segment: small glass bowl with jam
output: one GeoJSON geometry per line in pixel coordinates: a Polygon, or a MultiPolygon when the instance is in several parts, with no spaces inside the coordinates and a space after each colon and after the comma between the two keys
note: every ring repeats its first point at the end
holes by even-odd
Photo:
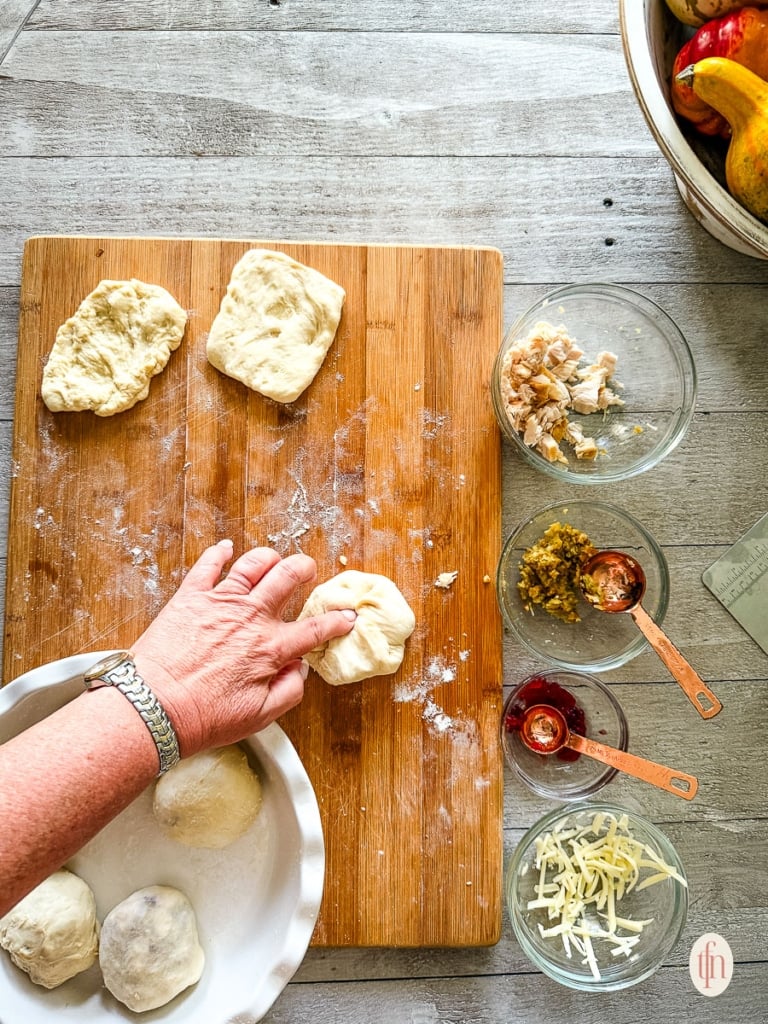
{"type": "Polygon", "coordinates": [[[595,794],[616,775],[616,769],[566,748],[552,754],[535,753],[520,738],[520,729],[525,711],[535,705],[550,705],[562,713],[571,731],[595,739],[622,750],[627,750],[629,737],[627,721],[619,703],[609,688],[593,676],[584,673],[552,669],[530,676],[514,687],[505,701],[501,719],[501,742],[507,764],[529,788],[541,796],[563,801],[583,800],[595,794]]]}

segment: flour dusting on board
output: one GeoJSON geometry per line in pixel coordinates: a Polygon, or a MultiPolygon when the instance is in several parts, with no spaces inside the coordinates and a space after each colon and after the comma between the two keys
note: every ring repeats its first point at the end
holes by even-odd
{"type": "Polygon", "coordinates": [[[290,486],[279,498],[281,508],[270,517],[280,527],[267,533],[267,541],[282,555],[303,551],[303,538],[311,532],[319,531],[326,539],[331,558],[336,559],[352,540],[353,530],[341,506],[337,503],[333,477],[311,494],[304,482],[304,464],[310,453],[301,448],[288,472],[290,486]]]}
{"type": "Polygon", "coordinates": [[[458,721],[450,717],[433,697],[436,688],[454,682],[456,678],[456,665],[441,657],[433,656],[427,663],[422,673],[415,673],[406,681],[396,684],[393,690],[393,702],[398,703],[415,703],[421,707],[423,719],[437,732],[444,733],[453,730],[458,721]]]}
{"type": "MultiPolygon", "coordinates": [[[[360,447],[355,441],[365,434],[368,414],[375,408],[375,401],[368,397],[334,431],[332,454],[324,446],[318,450],[306,445],[298,448],[287,467],[281,471],[282,488],[274,494],[271,509],[252,519],[252,526],[258,531],[266,527],[267,542],[283,555],[293,552],[303,552],[307,545],[316,552],[317,543],[325,541],[329,559],[335,562],[353,545],[360,527],[381,514],[381,495],[369,492],[375,482],[370,478],[366,484],[363,462],[352,453],[360,447]],[[328,464],[328,475],[318,482],[317,464],[328,464]]],[[[377,548],[382,548],[394,539],[389,532],[372,530],[368,541],[374,540],[377,548]]],[[[282,452],[286,438],[281,438],[269,446],[269,451],[276,457],[282,452]]]]}

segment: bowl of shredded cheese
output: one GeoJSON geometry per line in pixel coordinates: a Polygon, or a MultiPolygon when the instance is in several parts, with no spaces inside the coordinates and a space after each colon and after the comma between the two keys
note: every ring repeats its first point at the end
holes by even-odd
{"type": "Polygon", "coordinates": [[[506,874],[506,901],[513,929],[525,954],[544,973],[566,987],[584,991],[611,991],[627,988],[651,976],[664,963],[680,938],[687,917],[688,887],[683,864],[668,837],[650,821],[635,812],[612,803],[592,802],[559,807],[544,817],[523,836],[514,853],[506,874]]]}
{"type": "Polygon", "coordinates": [[[695,365],[687,340],[669,315],[646,296],[626,287],[602,282],[564,286],[549,293],[520,315],[505,336],[494,365],[491,382],[492,404],[503,435],[528,463],[550,475],[573,483],[596,484],[628,479],[655,466],[683,440],[693,414],[697,384],[695,365]]]}

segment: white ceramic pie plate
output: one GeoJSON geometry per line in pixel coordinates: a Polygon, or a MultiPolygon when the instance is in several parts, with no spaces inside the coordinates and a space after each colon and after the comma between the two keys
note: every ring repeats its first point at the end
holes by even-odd
{"type": "MultiPolygon", "coordinates": [[[[221,851],[192,850],[162,836],[151,812],[151,787],[67,864],[93,887],[100,919],[130,892],[150,884],[169,884],[184,890],[195,909],[207,962],[200,982],[158,1010],[136,1015],[114,999],[104,987],[97,965],[51,992],[34,984],[0,950],[0,1021],[4,1024],[49,1024],[53,1022],[159,1021],[189,1024],[253,1024],[264,1016],[299,966],[308,947],[320,905],[324,876],[324,849],[320,817],[314,791],[292,744],[276,723],[243,742],[263,782],[263,808],[258,820],[245,836],[221,851]]],[[[0,691],[0,742],[4,742],[82,692],[82,673],[108,651],[70,657],[28,672],[0,691]]]]}

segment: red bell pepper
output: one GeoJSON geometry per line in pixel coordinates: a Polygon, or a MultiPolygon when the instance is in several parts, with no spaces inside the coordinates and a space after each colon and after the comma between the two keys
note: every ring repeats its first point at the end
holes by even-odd
{"type": "Polygon", "coordinates": [[[671,78],[671,97],[675,111],[694,125],[699,132],[708,135],[719,135],[727,139],[731,135],[729,123],[716,111],[697,97],[690,86],[676,80],[677,74],[685,68],[706,57],[719,56],[738,62],[764,79],[768,79],[768,11],[746,6],[722,17],[706,22],[680,50],[675,60],[671,78]]]}

